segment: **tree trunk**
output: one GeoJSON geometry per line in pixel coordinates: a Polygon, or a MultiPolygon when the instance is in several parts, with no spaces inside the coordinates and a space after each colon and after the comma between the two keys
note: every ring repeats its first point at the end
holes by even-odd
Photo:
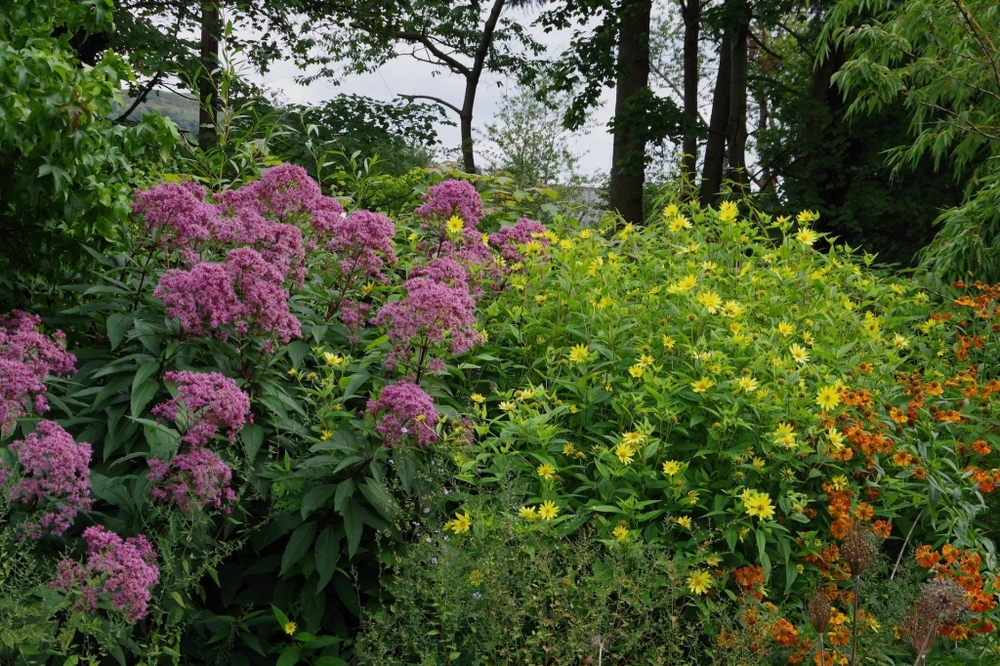
{"type": "Polygon", "coordinates": [[[493,39],[494,33],[505,4],[507,0],[494,0],[491,10],[483,29],[474,59],[473,67],[468,72],[466,76],[466,86],[462,109],[460,115],[460,125],[462,145],[463,167],[468,174],[476,173],[472,128],[473,112],[478,86],[493,39]]]}
{"type": "Polygon", "coordinates": [[[476,173],[472,127],[473,118],[471,113],[461,113],[460,118],[461,146],[463,161],[463,168],[466,173],[471,174],[476,173]]]}
{"type": "Polygon", "coordinates": [[[627,223],[640,223],[644,222],[642,197],[645,177],[646,146],[644,108],[636,108],[639,97],[648,87],[650,68],[649,39],[651,0],[624,0],[619,21],[616,93],[612,166],[609,191],[610,207],[621,215],[627,223]]]}
{"type": "Polygon", "coordinates": [[[744,3],[744,13],[739,23],[733,27],[733,36],[731,46],[730,109],[726,132],[728,155],[729,176],[743,193],[749,180],[746,171],[745,153],[747,140],[747,79],[748,61],[749,7],[744,3]]]}
{"type": "Polygon", "coordinates": [[[218,87],[219,45],[221,37],[221,24],[218,0],[201,0],[201,70],[198,77],[199,85],[199,146],[206,150],[217,142],[216,118],[219,110],[218,87]]]}
{"type": "Polygon", "coordinates": [[[713,105],[709,125],[709,133],[706,146],[700,194],[701,204],[707,206],[714,204],[721,187],[725,163],[726,133],[729,124],[731,83],[731,55],[732,33],[728,30],[723,33],[719,53],[719,69],[713,97],[713,105]]]}
{"type": "Polygon", "coordinates": [[[687,197],[693,200],[695,191],[699,120],[698,97],[699,75],[698,67],[699,53],[699,41],[701,22],[701,0],[681,0],[681,10],[684,23],[683,86],[685,127],[682,144],[682,161],[681,170],[682,184],[687,197]]]}

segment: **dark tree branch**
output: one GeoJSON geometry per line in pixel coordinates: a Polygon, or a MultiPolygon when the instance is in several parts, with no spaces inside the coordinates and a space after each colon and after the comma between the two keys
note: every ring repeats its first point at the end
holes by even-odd
{"type": "Polygon", "coordinates": [[[125,121],[136,109],[140,105],[144,102],[149,94],[162,77],[162,72],[157,72],[136,98],[130,107],[113,121],[116,125],[125,121]]]}
{"type": "Polygon", "coordinates": [[[399,94],[398,97],[411,101],[418,99],[426,99],[446,107],[452,110],[457,114],[462,115],[462,110],[456,106],[440,98],[427,95],[415,95],[399,94]]]}
{"type": "Polygon", "coordinates": [[[396,33],[397,38],[414,43],[418,43],[424,46],[427,50],[455,72],[467,76],[471,75],[471,70],[464,64],[438,47],[431,38],[426,35],[421,33],[403,30],[396,33]]]}

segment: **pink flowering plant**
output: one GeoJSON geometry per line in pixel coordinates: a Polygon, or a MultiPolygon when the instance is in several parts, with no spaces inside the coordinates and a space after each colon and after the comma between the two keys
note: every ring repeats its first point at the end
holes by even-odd
{"type": "Polygon", "coordinates": [[[406,214],[346,209],[294,165],[262,170],[259,180],[233,181],[217,191],[184,176],[136,193],[132,223],[102,259],[105,271],[100,285],[80,285],[83,306],[57,315],[60,326],[73,326],[73,355],[65,350],[61,334],[43,335],[39,318],[17,312],[0,319],[0,377],[0,414],[3,431],[0,512],[16,518],[3,535],[4,548],[32,554],[38,584],[13,588],[0,582],[0,593],[28,608],[30,599],[47,599],[52,631],[38,643],[51,655],[87,654],[166,659],[204,653],[206,661],[235,652],[258,664],[301,651],[338,659],[340,641],[316,638],[320,632],[351,625],[362,609],[354,589],[376,587],[382,565],[378,551],[396,550],[421,533],[419,518],[455,505],[440,490],[453,485],[444,473],[447,447],[465,447],[477,436],[463,391],[465,378],[493,360],[483,353],[482,313],[515,278],[529,280],[529,258],[543,255],[549,244],[544,227],[490,194],[490,183],[435,177],[406,214]],[[302,629],[264,627],[257,614],[279,608],[302,629]]]}

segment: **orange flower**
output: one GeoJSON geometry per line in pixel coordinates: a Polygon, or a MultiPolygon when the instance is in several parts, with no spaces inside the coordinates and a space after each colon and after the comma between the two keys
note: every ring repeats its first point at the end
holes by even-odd
{"type": "Polygon", "coordinates": [[[909,467],[915,459],[910,453],[904,450],[899,450],[893,457],[893,461],[897,466],[904,467],[909,467]]]}
{"type": "Polygon", "coordinates": [[[836,626],[827,633],[830,645],[835,646],[845,646],[849,644],[851,635],[847,626],[842,624],[836,626]]]}
{"type": "Polygon", "coordinates": [[[843,539],[850,530],[854,522],[849,516],[841,516],[832,522],[830,528],[831,534],[838,539],[843,539]]]}
{"type": "Polygon", "coordinates": [[[861,374],[868,374],[872,372],[873,368],[873,364],[868,362],[861,362],[857,367],[857,371],[861,374]]]}
{"type": "Polygon", "coordinates": [[[941,554],[946,564],[951,565],[955,563],[962,555],[962,551],[954,547],[950,544],[945,544],[941,549],[941,554]]]}
{"type": "Polygon", "coordinates": [[[876,520],[872,526],[872,532],[882,539],[888,539],[891,533],[892,527],[891,523],[889,521],[881,520],[876,520]]]}
{"type": "Polygon", "coordinates": [[[736,633],[727,627],[724,627],[719,634],[717,638],[717,644],[721,647],[727,649],[732,647],[737,641],[736,633]]]}
{"type": "Polygon", "coordinates": [[[972,445],[973,449],[981,455],[988,455],[991,451],[991,449],[987,443],[983,440],[976,440],[972,445]]]}
{"type": "Polygon", "coordinates": [[[905,424],[907,422],[908,418],[906,413],[897,408],[893,407],[890,411],[890,417],[893,421],[901,424],[905,424]]]}
{"type": "Polygon", "coordinates": [[[942,410],[934,415],[935,420],[944,422],[961,423],[965,420],[961,414],[955,410],[942,410]]]}
{"type": "Polygon", "coordinates": [[[943,387],[939,381],[933,381],[923,385],[923,390],[930,395],[935,396],[941,395],[943,392],[943,387]]]}
{"type": "Polygon", "coordinates": [[[930,568],[937,564],[940,558],[939,553],[931,550],[931,546],[926,544],[918,547],[915,557],[918,566],[926,568],[930,568]]]}
{"type": "Polygon", "coordinates": [[[786,619],[782,618],[772,624],[770,628],[770,632],[773,639],[785,647],[792,647],[797,643],[798,635],[798,629],[786,619]]]}
{"type": "Polygon", "coordinates": [[[857,519],[863,521],[870,521],[873,516],[873,507],[865,502],[860,502],[855,509],[854,514],[857,519]]]}

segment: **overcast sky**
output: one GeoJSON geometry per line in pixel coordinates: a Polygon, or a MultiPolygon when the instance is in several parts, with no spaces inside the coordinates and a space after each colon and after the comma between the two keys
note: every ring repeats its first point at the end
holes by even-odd
{"type": "MultiPolygon", "coordinates": [[[[406,56],[401,56],[372,73],[363,75],[345,75],[337,85],[323,80],[304,87],[294,81],[302,73],[291,63],[275,63],[266,75],[252,77],[283,96],[288,102],[305,104],[323,102],[339,94],[354,93],[386,101],[393,99],[400,94],[430,94],[460,105],[464,91],[464,78],[406,56]]],[[[612,138],[607,129],[607,123],[613,115],[613,89],[607,89],[603,96],[602,107],[593,111],[590,131],[577,137],[574,151],[583,154],[577,171],[584,175],[592,175],[596,172],[606,173],[610,169],[612,138]]],[[[483,74],[478,90],[474,116],[475,126],[479,128],[492,121],[505,91],[513,89],[514,82],[488,71],[483,74]]],[[[550,56],[556,56],[568,45],[569,33],[545,33],[536,27],[531,31],[534,38],[548,47],[550,56]]],[[[461,142],[455,116],[456,127],[438,126],[438,133],[444,148],[456,148],[461,142]]],[[[529,25],[537,12],[526,13],[518,9],[507,15],[529,25]]]]}

